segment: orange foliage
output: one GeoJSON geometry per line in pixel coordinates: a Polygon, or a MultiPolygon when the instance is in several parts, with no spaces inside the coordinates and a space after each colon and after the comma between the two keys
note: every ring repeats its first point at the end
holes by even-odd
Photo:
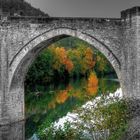
{"type": "Polygon", "coordinates": [[[96,95],[98,90],[98,86],[93,86],[95,87],[87,87],[87,90],[88,94],[92,96],[92,95],[96,95]]]}
{"type": "Polygon", "coordinates": [[[72,61],[68,59],[67,59],[65,63],[66,69],[67,71],[68,69],[69,74],[71,72],[74,66],[73,65],[72,61]]]}
{"type": "Polygon", "coordinates": [[[64,103],[68,98],[68,94],[67,90],[63,90],[59,92],[56,97],[56,102],[60,104],[64,103]]]}
{"type": "Polygon", "coordinates": [[[67,58],[67,56],[65,48],[61,47],[56,47],[55,51],[56,55],[57,56],[59,61],[60,61],[60,63],[64,64],[67,58]]]}
{"type": "Polygon", "coordinates": [[[74,88],[70,85],[68,85],[66,89],[67,90],[62,90],[56,94],[55,98],[51,101],[49,102],[48,107],[50,109],[54,109],[55,108],[57,103],[60,104],[62,104],[68,99],[69,95],[68,97],[68,92],[74,88]]]}
{"type": "Polygon", "coordinates": [[[88,68],[91,69],[94,67],[95,63],[95,61],[93,59],[93,50],[91,48],[87,48],[85,52],[85,57],[86,63],[88,68]]]}
{"type": "Polygon", "coordinates": [[[67,57],[65,49],[62,47],[55,47],[57,48],[52,48],[52,52],[53,51],[55,55],[54,54],[55,58],[55,61],[53,65],[53,68],[57,70],[61,70],[60,69],[62,65],[62,63],[63,65],[66,60],[66,56],[67,57]]]}
{"type": "Polygon", "coordinates": [[[96,75],[92,72],[89,77],[88,80],[87,90],[88,94],[92,95],[96,95],[98,90],[98,79],[96,75]]]}
{"type": "Polygon", "coordinates": [[[62,65],[63,65],[67,68],[65,69],[69,71],[67,72],[71,72],[72,68],[73,70],[73,65],[72,61],[68,58],[66,49],[63,47],[55,47],[57,48],[52,47],[52,51],[54,51],[56,59],[54,64],[53,65],[54,69],[59,70],[62,65]]]}

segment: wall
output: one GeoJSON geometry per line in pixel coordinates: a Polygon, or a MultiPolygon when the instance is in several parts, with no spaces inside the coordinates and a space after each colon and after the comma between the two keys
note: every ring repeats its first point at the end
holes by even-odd
{"type": "Polygon", "coordinates": [[[140,92],[139,94],[140,88],[140,9],[139,7],[135,7],[133,8],[122,12],[122,29],[123,33],[122,46],[122,53],[123,59],[122,68],[122,72],[124,76],[124,80],[123,81],[126,88],[125,91],[126,92],[128,96],[132,97],[136,96],[134,97],[140,98],[140,92]]]}
{"type": "Polygon", "coordinates": [[[136,96],[136,99],[140,97],[140,57],[140,37],[139,33],[140,27],[140,9],[136,7],[129,10],[123,11],[121,19],[95,18],[51,18],[21,17],[11,17],[8,22],[2,24],[0,27],[1,34],[0,35],[0,63],[1,61],[0,70],[0,110],[0,124],[3,124],[5,120],[12,122],[24,119],[24,78],[29,66],[36,57],[40,51],[40,50],[62,37],[71,36],[77,37],[86,41],[102,52],[107,58],[114,67],[118,75],[125,97],[132,97],[136,96]]]}
{"type": "MultiPolygon", "coordinates": [[[[60,37],[68,36],[72,36],[77,37],[86,41],[102,52],[108,59],[114,67],[121,81],[121,63],[122,59],[121,52],[121,28],[122,28],[120,19],[93,18],[45,18],[42,22],[42,19],[38,19],[34,18],[34,20],[28,19],[21,19],[21,17],[10,18],[10,23],[3,23],[1,27],[1,40],[2,38],[1,47],[2,51],[1,55],[2,61],[2,69],[1,74],[3,77],[2,82],[4,82],[2,86],[2,92],[1,97],[4,102],[1,102],[2,105],[1,108],[6,110],[9,118],[8,120],[11,122],[22,120],[24,119],[24,78],[29,66],[38,53],[39,53],[40,49],[44,48],[46,44],[51,44],[60,37]]],[[[2,118],[6,118],[3,115],[2,118]]],[[[3,109],[1,112],[4,113],[3,109]]],[[[5,121],[2,120],[1,123],[5,121]]]]}

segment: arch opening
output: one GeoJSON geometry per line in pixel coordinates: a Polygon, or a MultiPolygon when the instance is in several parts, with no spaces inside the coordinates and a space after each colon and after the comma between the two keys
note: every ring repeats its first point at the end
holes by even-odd
{"type": "Polygon", "coordinates": [[[24,119],[25,115],[24,100],[24,85],[25,77],[29,68],[29,67],[41,51],[48,46],[53,43],[61,39],[72,36],[73,37],[75,37],[85,41],[96,48],[97,49],[104,54],[109,61],[113,67],[119,79],[120,77],[120,65],[117,59],[115,58],[113,53],[102,43],[94,38],[91,37],[86,34],[79,32],[75,30],[67,29],[65,29],[61,28],[63,29],[58,29],[47,32],[39,36],[27,44],[17,53],[13,59],[10,64],[9,79],[10,77],[9,88],[9,93],[13,95],[13,97],[11,98],[15,99],[16,103],[16,106],[14,102],[13,105],[10,105],[10,110],[12,110],[16,108],[17,112],[15,112],[13,111],[14,114],[9,114],[12,116],[10,116],[12,121],[16,121],[24,119]]]}

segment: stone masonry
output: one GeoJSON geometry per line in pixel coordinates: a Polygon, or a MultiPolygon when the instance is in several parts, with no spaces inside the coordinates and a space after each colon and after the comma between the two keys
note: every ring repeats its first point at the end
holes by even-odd
{"type": "Polygon", "coordinates": [[[140,96],[140,7],[135,7],[121,12],[121,18],[80,18],[52,18],[30,17],[9,17],[7,22],[2,22],[0,26],[0,125],[8,124],[16,121],[24,120],[24,80],[29,67],[41,50],[48,46],[52,43],[62,38],[70,36],[76,37],[83,40],[87,42],[103,53],[112,65],[117,74],[120,81],[121,87],[123,91],[123,96],[129,98],[134,97],[139,100],[140,96]]]}

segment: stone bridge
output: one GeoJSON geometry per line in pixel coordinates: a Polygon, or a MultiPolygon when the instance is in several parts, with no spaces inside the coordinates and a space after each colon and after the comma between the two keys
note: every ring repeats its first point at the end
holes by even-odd
{"type": "Polygon", "coordinates": [[[7,22],[1,22],[0,29],[0,125],[3,125],[22,120],[24,120],[24,82],[26,74],[30,65],[42,49],[43,49],[56,41],[69,36],[75,37],[83,40],[87,42],[103,53],[112,65],[118,76],[123,92],[124,97],[133,97],[140,98],[140,7],[135,7],[121,12],[121,18],[59,18],[25,17],[9,17],[7,22]]]}

